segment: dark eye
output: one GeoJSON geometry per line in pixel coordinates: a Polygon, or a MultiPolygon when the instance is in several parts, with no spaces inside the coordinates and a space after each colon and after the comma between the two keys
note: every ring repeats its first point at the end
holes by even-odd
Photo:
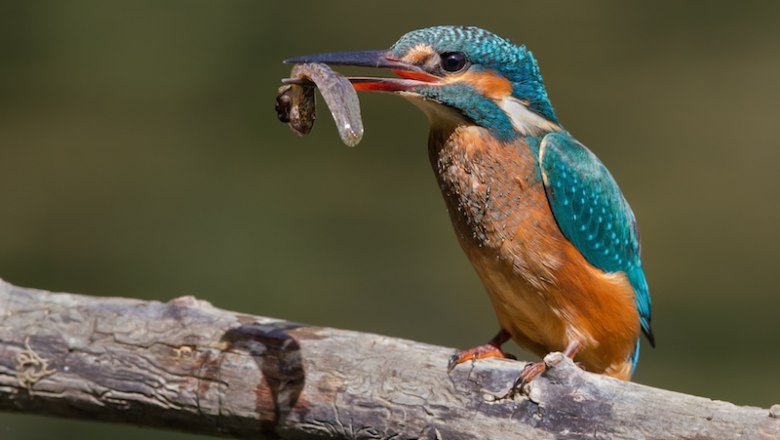
{"type": "Polygon", "coordinates": [[[465,54],[461,52],[447,52],[442,54],[441,55],[441,65],[442,69],[448,72],[456,72],[462,70],[466,66],[467,62],[465,54]]]}

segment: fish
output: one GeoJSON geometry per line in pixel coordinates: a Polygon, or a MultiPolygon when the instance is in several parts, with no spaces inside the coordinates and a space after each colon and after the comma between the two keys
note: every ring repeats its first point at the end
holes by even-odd
{"type": "Polygon", "coordinates": [[[319,90],[335,122],[342,142],[347,146],[354,147],[361,141],[364,132],[359,101],[356,92],[349,79],[337,73],[325,64],[315,63],[296,64],[291,71],[290,77],[282,80],[283,84],[277,91],[276,104],[276,110],[278,119],[289,126],[294,133],[304,136],[310,133],[316,120],[316,108],[315,87],[319,90]]]}

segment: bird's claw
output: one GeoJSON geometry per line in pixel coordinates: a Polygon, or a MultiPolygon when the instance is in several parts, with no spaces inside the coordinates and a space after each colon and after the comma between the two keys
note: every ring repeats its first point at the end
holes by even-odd
{"type": "Polygon", "coordinates": [[[453,370],[455,366],[462,362],[462,361],[459,360],[459,354],[454,354],[448,359],[447,368],[447,372],[449,373],[453,370]]]}
{"type": "MultiPolygon", "coordinates": [[[[543,373],[550,367],[554,367],[558,362],[549,365],[543,361],[541,362],[535,362],[527,363],[514,383],[508,394],[509,397],[512,397],[523,392],[523,388],[531,382],[534,378],[543,373]]],[[[580,362],[573,362],[576,366],[585,371],[584,365],[580,362]]]]}
{"type": "Polygon", "coordinates": [[[515,384],[517,388],[521,388],[532,381],[535,377],[547,370],[547,365],[543,362],[533,362],[525,365],[520,375],[515,384]]]}
{"type": "Polygon", "coordinates": [[[512,398],[523,393],[524,391],[524,387],[530,383],[535,377],[542,373],[547,369],[547,365],[543,362],[528,362],[523,368],[519,376],[515,381],[505,397],[512,398]]]}
{"type": "Polygon", "coordinates": [[[515,356],[504,352],[499,348],[491,344],[482,345],[458,352],[451,356],[448,361],[447,368],[449,374],[457,365],[470,361],[475,361],[479,359],[491,358],[516,359],[515,356]]]}

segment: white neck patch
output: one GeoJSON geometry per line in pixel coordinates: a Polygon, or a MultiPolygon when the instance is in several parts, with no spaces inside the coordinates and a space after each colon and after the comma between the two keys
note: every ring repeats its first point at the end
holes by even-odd
{"type": "Polygon", "coordinates": [[[548,120],[536,113],[530,110],[525,103],[511,96],[507,96],[496,103],[507,115],[510,119],[514,128],[522,135],[538,135],[553,131],[561,131],[560,126],[555,123],[548,120]]]}

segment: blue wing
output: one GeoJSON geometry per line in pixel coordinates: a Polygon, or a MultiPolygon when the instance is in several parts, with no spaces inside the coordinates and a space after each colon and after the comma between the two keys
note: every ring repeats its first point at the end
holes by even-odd
{"type": "Polygon", "coordinates": [[[609,273],[624,272],[635,292],[635,299],[642,329],[654,347],[654,339],[651,329],[651,304],[649,290],[640,259],[640,239],[635,216],[613,177],[595,155],[567,133],[550,133],[544,137],[540,146],[539,157],[547,197],[554,216],[562,232],[591,264],[609,273]]]}

